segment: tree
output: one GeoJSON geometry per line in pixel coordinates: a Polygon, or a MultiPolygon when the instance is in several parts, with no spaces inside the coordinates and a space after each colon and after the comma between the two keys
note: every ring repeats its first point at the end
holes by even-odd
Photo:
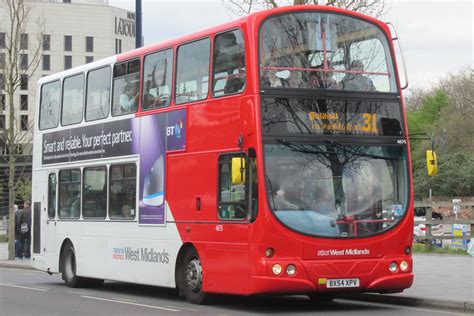
{"type": "Polygon", "coordinates": [[[420,197],[426,196],[431,187],[434,195],[443,196],[465,196],[474,194],[474,123],[474,104],[470,100],[474,99],[474,78],[472,68],[466,68],[457,73],[448,75],[429,91],[418,92],[422,99],[414,111],[407,113],[408,123],[410,134],[424,132],[434,135],[439,165],[439,172],[437,176],[431,178],[427,176],[426,169],[425,150],[431,146],[428,142],[412,141],[411,146],[415,196],[420,197]]]}
{"type": "Polygon", "coordinates": [[[222,0],[222,2],[227,9],[232,13],[236,15],[244,15],[263,10],[268,9],[291,5],[304,5],[309,4],[334,6],[355,11],[375,17],[379,17],[385,14],[388,9],[387,4],[385,0],[222,0]]]}
{"type": "Polygon", "coordinates": [[[26,30],[31,14],[31,9],[28,5],[28,0],[0,0],[1,6],[6,11],[7,17],[5,35],[5,47],[6,55],[3,72],[4,83],[3,84],[6,90],[8,119],[7,127],[5,132],[1,134],[1,140],[5,147],[9,172],[8,173],[9,219],[9,260],[14,260],[15,256],[14,247],[14,211],[13,207],[15,202],[17,186],[19,182],[15,183],[16,175],[22,171],[17,169],[17,163],[19,158],[22,154],[24,145],[30,143],[32,138],[32,126],[31,122],[21,122],[18,118],[19,109],[14,105],[14,96],[16,91],[20,88],[22,83],[33,75],[40,64],[42,52],[42,30],[44,27],[40,18],[37,22],[37,26],[35,32],[38,36],[37,41],[28,41],[27,30],[26,30]],[[25,54],[28,50],[29,54],[25,54]]]}

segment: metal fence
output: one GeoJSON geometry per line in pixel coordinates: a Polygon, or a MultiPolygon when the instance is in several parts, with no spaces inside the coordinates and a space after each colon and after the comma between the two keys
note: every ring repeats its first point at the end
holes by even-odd
{"type": "MultiPolygon", "coordinates": [[[[426,214],[425,221],[419,221],[415,220],[415,225],[422,224],[426,225],[425,236],[414,236],[415,241],[426,240],[430,241],[433,240],[442,240],[446,239],[451,240],[459,239],[464,240],[469,240],[474,237],[474,200],[470,201],[462,202],[453,204],[449,202],[436,202],[428,203],[416,202],[414,206],[416,207],[422,207],[426,209],[426,214]],[[432,218],[433,209],[439,208],[442,207],[447,207],[452,209],[456,207],[460,209],[469,209],[471,214],[470,219],[444,219],[440,220],[432,218]],[[446,225],[461,224],[470,226],[469,234],[468,232],[463,236],[454,236],[454,234],[435,236],[432,235],[432,225],[438,225],[441,224],[446,225]]],[[[427,248],[432,247],[432,242],[426,242],[427,248]]]]}

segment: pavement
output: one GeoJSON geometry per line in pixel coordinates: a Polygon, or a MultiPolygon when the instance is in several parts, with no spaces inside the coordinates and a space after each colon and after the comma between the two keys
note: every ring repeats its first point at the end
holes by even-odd
{"type": "MultiPolygon", "coordinates": [[[[344,296],[344,299],[401,305],[408,306],[421,306],[438,309],[442,309],[460,312],[470,313],[474,314],[474,257],[454,255],[413,254],[415,279],[413,286],[402,293],[394,294],[353,294],[344,296]]],[[[8,250],[7,243],[0,243],[0,267],[4,267],[22,269],[32,269],[30,260],[8,260],[8,250]]]]}

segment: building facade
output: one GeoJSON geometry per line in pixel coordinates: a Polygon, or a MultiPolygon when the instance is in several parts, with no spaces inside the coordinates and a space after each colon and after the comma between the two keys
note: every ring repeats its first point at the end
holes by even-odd
{"type": "MultiPolygon", "coordinates": [[[[20,133],[24,133],[24,142],[18,146],[22,155],[19,160],[21,172],[31,170],[31,143],[32,125],[34,120],[37,91],[36,85],[39,78],[71,68],[130,50],[135,48],[135,13],[111,6],[107,0],[31,0],[25,1],[30,10],[29,16],[20,40],[21,52],[19,60],[20,69],[28,69],[21,77],[21,85],[14,94],[15,123],[20,133]],[[37,59],[39,63],[35,71],[29,66],[35,59],[35,53],[39,46],[40,52],[37,59]]],[[[4,133],[10,124],[8,98],[4,89],[4,76],[3,72],[7,59],[6,47],[9,39],[9,16],[6,6],[0,0],[0,133],[4,133]]],[[[0,214],[8,204],[8,193],[7,189],[8,171],[6,160],[9,154],[4,144],[0,142],[1,157],[0,162],[0,214]]]]}

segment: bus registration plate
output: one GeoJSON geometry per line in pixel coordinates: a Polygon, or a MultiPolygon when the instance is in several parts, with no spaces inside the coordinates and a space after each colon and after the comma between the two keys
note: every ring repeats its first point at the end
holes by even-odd
{"type": "Polygon", "coordinates": [[[360,283],[359,284],[359,279],[355,278],[353,279],[328,279],[327,282],[327,288],[350,288],[359,287],[360,283]]]}

